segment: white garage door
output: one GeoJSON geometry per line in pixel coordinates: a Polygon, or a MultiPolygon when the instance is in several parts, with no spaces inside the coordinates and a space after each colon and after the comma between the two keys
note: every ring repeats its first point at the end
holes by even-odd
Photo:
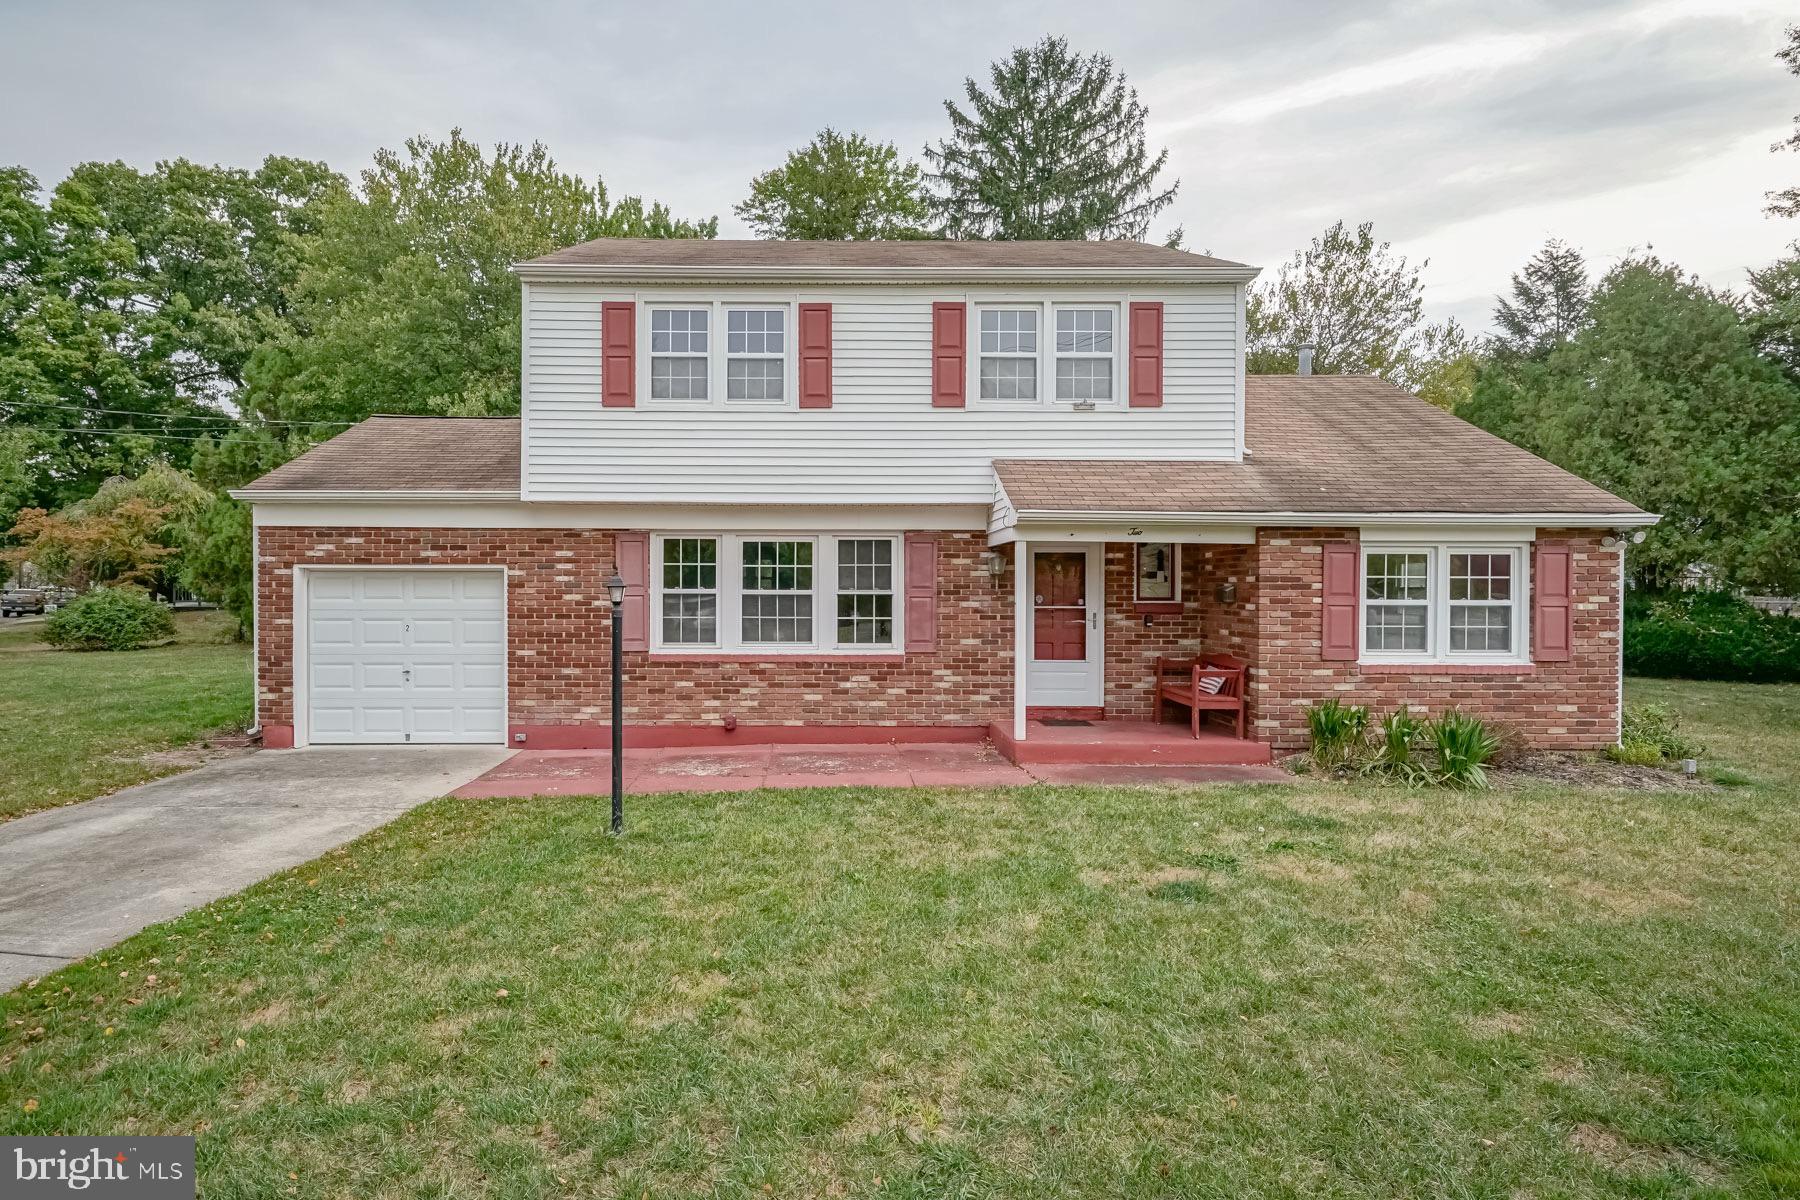
{"type": "Polygon", "coordinates": [[[504,574],[497,570],[394,570],[332,570],[307,572],[307,680],[310,742],[322,743],[494,743],[505,739],[504,574]]]}

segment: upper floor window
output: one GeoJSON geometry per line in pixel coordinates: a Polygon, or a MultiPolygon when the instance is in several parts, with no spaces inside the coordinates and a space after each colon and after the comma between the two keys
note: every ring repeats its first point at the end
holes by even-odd
{"type": "Polygon", "coordinates": [[[704,308],[657,308],[650,311],[651,397],[655,399],[704,400],[708,395],[709,358],[708,353],[710,311],[704,308]]]}
{"type": "Polygon", "coordinates": [[[727,310],[726,400],[777,401],[784,399],[785,355],[785,310],[780,308],[735,308],[727,310]]]}
{"type": "Polygon", "coordinates": [[[985,400],[1037,400],[1038,347],[1038,310],[1028,308],[979,308],[980,397],[985,400]]]}
{"type": "Polygon", "coordinates": [[[1363,548],[1363,655],[1373,661],[1520,660],[1524,643],[1525,547],[1467,547],[1446,545],[1363,548]]]}
{"type": "Polygon", "coordinates": [[[1103,401],[1112,399],[1115,350],[1115,311],[1110,308],[1058,308],[1055,313],[1056,399],[1072,401],[1103,401]]]}

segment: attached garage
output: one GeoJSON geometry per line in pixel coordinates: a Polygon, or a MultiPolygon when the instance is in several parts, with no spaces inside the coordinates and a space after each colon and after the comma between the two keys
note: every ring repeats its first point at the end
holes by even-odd
{"type": "Polygon", "coordinates": [[[306,720],[302,738],[315,744],[456,743],[504,743],[506,732],[505,570],[446,568],[348,569],[310,568],[301,571],[298,676],[306,720]]]}

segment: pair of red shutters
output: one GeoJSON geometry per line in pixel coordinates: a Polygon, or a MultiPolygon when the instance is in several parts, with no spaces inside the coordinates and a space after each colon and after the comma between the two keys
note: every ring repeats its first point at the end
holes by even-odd
{"type": "MultiPolygon", "coordinates": [[[[962,302],[933,303],[931,404],[939,408],[965,408],[968,355],[967,305],[962,302]]],[[[1129,356],[1129,407],[1161,407],[1162,400],[1163,352],[1163,305],[1159,302],[1135,302],[1129,305],[1127,328],[1129,356]]],[[[798,304],[798,402],[801,409],[819,409],[832,407],[832,305],[822,303],[798,304]]],[[[602,306],[602,402],[604,407],[634,407],[636,398],[635,305],[631,302],[605,302],[602,306]]]]}
{"type": "MultiPolygon", "coordinates": [[[[1532,577],[1532,659],[1539,662],[1569,661],[1572,651],[1573,589],[1571,548],[1564,542],[1546,541],[1536,544],[1532,577]]],[[[1360,547],[1353,542],[1332,542],[1323,547],[1322,657],[1328,660],[1354,660],[1358,657],[1360,570],[1360,547]]]]}
{"type": "MultiPolygon", "coordinates": [[[[905,650],[909,652],[930,651],[937,646],[937,541],[935,533],[913,532],[904,535],[903,561],[905,650]]],[[[650,533],[642,531],[624,531],[614,534],[618,569],[626,584],[621,649],[629,651],[645,651],[650,648],[648,594],[650,563],[650,533]]]]}

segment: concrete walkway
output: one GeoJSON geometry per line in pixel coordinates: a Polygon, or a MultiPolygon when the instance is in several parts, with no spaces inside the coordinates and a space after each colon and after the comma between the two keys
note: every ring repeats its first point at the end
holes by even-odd
{"type": "Polygon", "coordinates": [[[509,752],[503,747],[402,746],[269,751],[218,761],[186,773],[0,824],[0,992],[114,943],[150,924],[165,921],[349,841],[428,800],[449,793],[504,761],[509,752]]]}
{"type": "MultiPolygon", "coordinates": [[[[726,748],[647,748],[626,751],[623,788],[634,795],[676,792],[746,791],[762,788],[843,787],[1004,787],[1039,783],[1108,785],[1294,782],[1284,770],[1268,765],[1239,765],[1036,763],[1019,766],[1004,759],[987,742],[889,745],[761,745],[726,748]]],[[[459,797],[482,798],[610,794],[610,757],[603,751],[525,750],[454,792],[459,797]]]]}

